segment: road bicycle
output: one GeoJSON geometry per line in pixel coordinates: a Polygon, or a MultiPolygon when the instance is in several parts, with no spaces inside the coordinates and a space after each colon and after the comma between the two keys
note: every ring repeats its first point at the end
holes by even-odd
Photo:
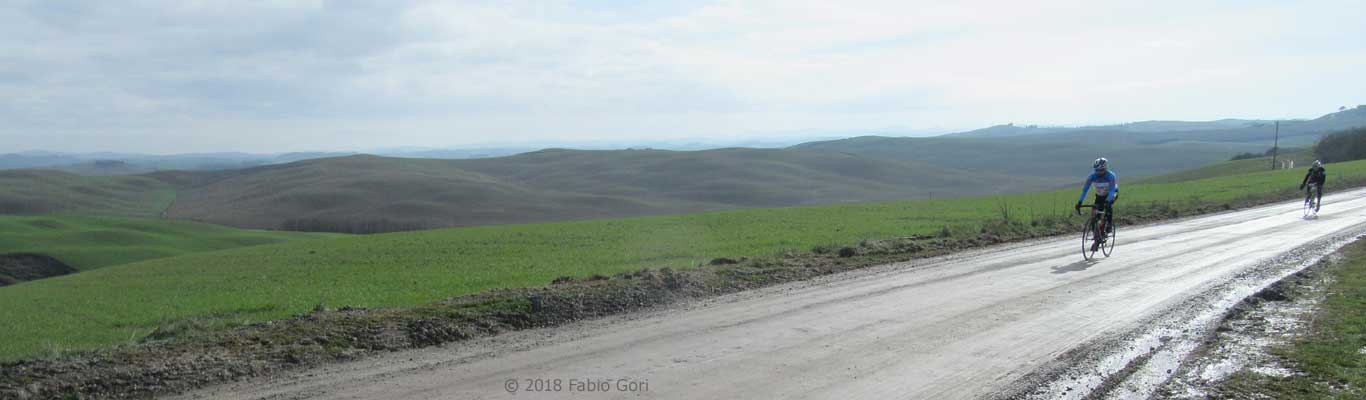
{"type": "Polygon", "coordinates": [[[1306,196],[1303,205],[1303,218],[1308,219],[1316,217],[1320,205],[1316,196],[1315,195],[1316,190],[1322,190],[1317,184],[1311,184],[1306,186],[1306,196]]]}
{"type": "Polygon", "coordinates": [[[1098,250],[1106,257],[1111,256],[1116,240],[1116,230],[1112,220],[1109,216],[1109,210],[1098,208],[1093,205],[1083,205],[1082,208],[1092,208],[1096,210],[1084,225],[1082,235],[1082,255],[1087,260],[1092,260],[1096,258],[1095,254],[1098,250]],[[1099,241],[1099,246],[1092,245],[1099,241]]]}

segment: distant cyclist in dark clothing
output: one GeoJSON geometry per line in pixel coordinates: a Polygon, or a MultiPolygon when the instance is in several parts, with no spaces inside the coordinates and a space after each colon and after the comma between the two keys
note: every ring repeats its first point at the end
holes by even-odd
{"type": "Polygon", "coordinates": [[[1321,205],[1322,189],[1326,179],[1326,171],[1320,160],[1316,160],[1311,167],[1304,178],[1299,188],[1306,191],[1306,203],[1312,197],[1316,197],[1315,203],[1314,212],[1318,212],[1321,205]]]}

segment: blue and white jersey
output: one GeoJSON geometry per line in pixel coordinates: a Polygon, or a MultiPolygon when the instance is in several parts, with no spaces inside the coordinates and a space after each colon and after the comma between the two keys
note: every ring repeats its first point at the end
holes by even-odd
{"type": "Polygon", "coordinates": [[[1112,202],[1117,194],[1118,188],[1117,177],[1113,171],[1108,170],[1102,175],[1098,175],[1094,172],[1088,176],[1083,185],[1083,189],[1078,201],[1080,202],[1084,201],[1086,194],[1094,187],[1097,196],[1105,195],[1107,202],[1112,202]]]}

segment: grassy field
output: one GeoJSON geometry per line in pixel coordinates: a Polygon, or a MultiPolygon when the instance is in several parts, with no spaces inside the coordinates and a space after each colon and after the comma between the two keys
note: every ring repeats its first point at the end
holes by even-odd
{"type": "MultiPolygon", "coordinates": [[[[1201,168],[1182,171],[1138,180],[1137,183],[1169,183],[1264,171],[1269,171],[1272,164],[1272,157],[1261,157],[1257,158],[1227,161],[1206,166],[1201,168]]],[[[1304,173],[1316,158],[1310,149],[1303,149],[1279,155],[1276,159],[1278,164],[1282,160],[1294,160],[1295,169],[1304,173]]]]}
{"type": "Polygon", "coordinates": [[[1314,319],[1309,333],[1287,346],[1275,349],[1275,353],[1302,374],[1286,377],[1277,377],[1245,371],[1236,374],[1220,388],[1228,396],[1236,398],[1315,399],[1360,399],[1366,396],[1366,296],[1366,241],[1359,241],[1344,249],[1347,260],[1332,267],[1326,272],[1334,277],[1328,289],[1328,295],[1314,319]]]}
{"type": "MultiPolygon", "coordinates": [[[[557,277],[615,273],[647,267],[692,267],[716,257],[764,256],[792,250],[808,251],[817,246],[840,245],[862,240],[914,235],[976,235],[984,225],[999,225],[1005,217],[1026,228],[1033,222],[1065,218],[1077,196],[1076,188],[1058,191],[1003,196],[762,209],[650,217],[539,224],[489,226],[293,242],[186,255],[127,264],[0,289],[0,332],[0,359],[27,357],[57,350],[88,349],[136,340],[162,325],[192,319],[229,323],[274,319],[305,312],[320,304],[374,307],[412,305],[491,289],[545,285],[557,277]]],[[[1178,211],[1223,204],[1274,193],[1284,196],[1293,192],[1302,170],[1257,173],[1174,183],[1125,185],[1117,211],[1122,218],[1125,207],[1160,204],[1178,211]]],[[[1339,179],[1330,178],[1330,192],[1343,176],[1366,177],[1366,161],[1329,165],[1339,179]]]]}
{"type": "Polygon", "coordinates": [[[182,255],[192,253],[296,240],[339,236],[334,234],[321,234],[247,230],[200,223],[142,218],[46,215],[42,216],[0,216],[0,253],[38,253],[53,257],[79,270],[89,270],[144,260],[182,255]]]}

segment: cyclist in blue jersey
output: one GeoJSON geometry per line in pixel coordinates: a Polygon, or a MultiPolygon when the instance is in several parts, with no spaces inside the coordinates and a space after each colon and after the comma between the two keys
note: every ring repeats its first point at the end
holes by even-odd
{"type": "Polygon", "coordinates": [[[1097,232],[1095,236],[1099,239],[1092,246],[1092,252],[1108,239],[1108,231],[1113,219],[1112,206],[1117,199],[1119,188],[1116,174],[1108,170],[1108,160],[1104,158],[1098,158],[1093,163],[1093,173],[1088,176],[1083,184],[1083,188],[1075,207],[1078,214],[1088,191],[1094,186],[1095,198],[1093,212],[1106,211],[1104,224],[1107,232],[1097,232]]]}

